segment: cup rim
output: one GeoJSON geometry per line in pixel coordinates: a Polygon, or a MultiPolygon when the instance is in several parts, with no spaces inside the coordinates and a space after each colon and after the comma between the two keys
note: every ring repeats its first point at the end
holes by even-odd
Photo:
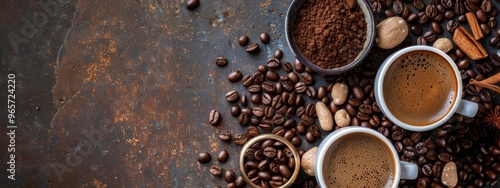
{"type": "Polygon", "coordinates": [[[363,45],[364,47],[353,61],[346,65],[338,68],[328,69],[324,69],[311,62],[306,58],[302,55],[301,51],[297,45],[295,40],[294,31],[294,24],[297,12],[301,7],[307,0],[293,0],[288,9],[286,13],[285,20],[285,37],[288,44],[292,52],[298,60],[313,71],[321,74],[330,75],[334,75],[343,73],[348,71],[354,68],[360,64],[366,57],[369,53],[374,43],[375,37],[375,23],[374,16],[369,4],[366,0],[355,0],[360,7],[365,16],[365,20],[367,24],[367,29],[366,40],[363,45]]]}
{"type": "Polygon", "coordinates": [[[321,181],[324,179],[323,172],[323,162],[320,163],[320,161],[324,161],[324,159],[329,149],[335,141],[349,134],[358,133],[365,133],[376,137],[384,143],[390,151],[391,156],[394,160],[394,173],[393,182],[391,186],[394,188],[398,186],[401,176],[401,165],[399,157],[396,150],[389,140],[384,136],[380,133],[372,129],[364,127],[354,126],[349,126],[351,127],[346,127],[338,129],[331,133],[326,137],[323,140],[318,147],[316,154],[314,169],[316,179],[320,187],[326,187],[325,181],[321,181]]]}
{"type": "Polygon", "coordinates": [[[257,142],[264,140],[270,139],[279,141],[285,144],[291,150],[293,155],[296,160],[295,161],[295,168],[289,180],[283,185],[278,188],[285,188],[290,187],[294,183],[298,176],[301,168],[300,161],[300,156],[296,148],[289,141],[282,137],[278,135],[268,133],[266,134],[262,134],[255,137],[251,139],[245,143],[240,151],[238,159],[238,164],[240,172],[240,174],[244,180],[247,184],[248,185],[252,187],[261,187],[256,185],[250,180],[246,174],[244,166],[244,158],[245,154],[244,154],[251,146],[257,142]]]}
{"type": "Polygon", "coordinates": [[[454,115],[459,106],[462,94],[462,82],[458,67],[456,65],[452,59],[447,54],[440,50],[436,48],[430,46],[422,45],[417,45],[413,46],[407,47],[397,51],[392,54],[383,62],[378,71],[374,81],[375,97],[379,107],[383,113],[391,121],[402,128],[412,131],[416,131],[419,132],[431,130],[436,128],[443,124],[454,115]],[[448,64],[452,67],[457,83],[456,96],[450,109],[447,114],[437,121],[431,124],[427,125],[419,126],[411,125],[400,120],[391,112],[385,104],[385,99],[383,96],[384,93],[383,88],[384,75],[386,74],[389,68],[394,62],[396,59],[409,52],[413,52],[414,51],[425,51],[433,53],[438,55],[444,58],[448,64]]]}

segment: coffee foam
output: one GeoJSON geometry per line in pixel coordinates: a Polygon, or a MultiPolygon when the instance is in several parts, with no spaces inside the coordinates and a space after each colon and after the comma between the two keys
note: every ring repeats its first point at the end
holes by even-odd
{"type": "Polygon", "coordinates": [[[456,92],[457,82],[452,67],[440,56],[426,52],[420,52],[411,52],[397,59],[391,66],[384,81],[384,97],[387,105],[390,110],[397,118],[406,123],[414,125],[423,125],[430,124],[437,121],[447,114],[451,108],[452,104],[456,97],[456,92]]]}
{"type": "Polygon", "coordinates": [[[326,166],[324,170],[325,182],[328,187],[389,187],[393,184],[394,162],[389,150],[381,140],[370,135],[364,134],[354,134],[346,136],[331,148],[325,158],[326,162],[326,166]]]}

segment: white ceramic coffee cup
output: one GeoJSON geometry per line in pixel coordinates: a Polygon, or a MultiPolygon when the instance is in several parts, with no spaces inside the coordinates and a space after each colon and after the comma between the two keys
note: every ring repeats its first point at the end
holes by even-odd
{"type": "Polygon", "coordinates": [[[382,64],[379,69],[375,78],[374,85],[375,98],[382,112],[391,121],[402,128],[409,130],[418,132],[431,130],[440,126],[450,119],[455,112],[468,117],[474,117],[478,110],[478,104],[467,100],[461,99],[463,87],[460,72],[452,59],[447,54],[436,48],[423,45],[418,45],[416,46],[406,47],[390,55],[382,64]],[[443,57],[447,61],[442,63],[448,63],[453,69],[457,85],[456,91],[456,96],[454,101],[452,101],[452,107],[442,118],[435,122],[427,125],[419,125],[419,126],[408,124],[396,118],[387,106],[384,97],[383,82],[389,68],[395,61],[395,60],[409,52],[413,52],[414,51],[425,51],[433,53],[443,57]]]}
{"type": "MultiPolygon", "coordinates": [[[[330,147],[342,138],[348,135],[355,133],[363,133],[371,135],[377,138],[383,142],[390,150],[390,154],[394,160],[394,167],[393,178],[391,186],[392,188],[396,188],[398,186],[400,179],[405,179],[412,180],[417,178],[418,174],[418,166],[415,164],[403,161],[400,161],[399,157],[396,150],[392,144],[388,139],[378,132],[369,128],[357,126],[352,126],[348,127],[341,128],[331,133],[322,141],[317,150],[316,155],[316,160],[314,167],[314,171],[316,179],[320,187],[327,188],[324,178],[325,176],[323,172],[325,158],[329,151],[328,151],[330,147]]],[[[367,156],[368,158],[371,156],[367,156]]]]}

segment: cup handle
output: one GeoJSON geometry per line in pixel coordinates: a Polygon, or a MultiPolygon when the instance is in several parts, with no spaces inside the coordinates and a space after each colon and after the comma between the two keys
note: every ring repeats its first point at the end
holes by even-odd
{"type": "Polygon", "coordinates": [[[401,167],[401,179],[413,180],[417,178],[418,176],[418,166],[415,164],[403,161],[400,161],[401,167]]]}
{"type": "Polygon", "coordinates": [[[473,117],[477,114],[478,110],[478,104],[474,102],[462,99],[461,99],[460,103],[456,111],[456,113],[469,117],[473,117]]]}

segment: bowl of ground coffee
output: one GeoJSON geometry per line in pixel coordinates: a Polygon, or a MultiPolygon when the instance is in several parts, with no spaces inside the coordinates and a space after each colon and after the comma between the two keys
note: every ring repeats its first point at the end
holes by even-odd
{"type": "Polygon", "coordinates": [[[289,45],[296,58],[306,66],[318,73],[331,75],[345,72],[359,65],[369,52],[373,44],[375,33],[374,17],[367,2],[363,0],[294,0],[290,6],[287,13],[285,22],[286,38],[289,45]]]}

